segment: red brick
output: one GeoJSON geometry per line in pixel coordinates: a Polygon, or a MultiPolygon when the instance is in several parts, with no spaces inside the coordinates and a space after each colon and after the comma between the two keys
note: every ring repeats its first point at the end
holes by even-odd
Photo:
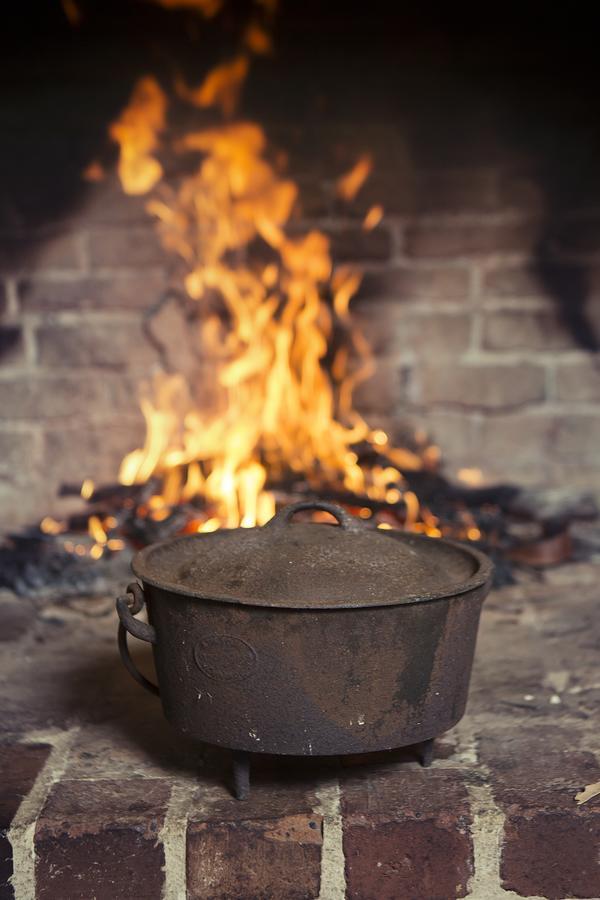
{"type": "Polygon", "coordinates": [[[548,291],[541,279],[539,271],[533,266],[520,264],[516,265],[512,264],[492,268],[486,271],[483,278],[483,296],[494,298],[506,298],[543,297],[547,295],[548,291]]]}
{"type": "Polygon", "coordinates": [[[20,375],[12,378],[5,378],[0,383],[0,388],[2,399],[2,414],[6,419],[31,420],[60,418],[80,415],[85,421],[92,411],[99,416],[112,410],[107,395],[107,385],[98,376],[58,376],[50,375],[42,376],[20,375]]]}
{"type": "Polygon", "coordinates": [[[331,240],[331,251],[334,262],[387,261],[391,256],[391,240],[389,232],[383,224],[374,229],[367,231],[361,228],[347,227],[329,231],[329,236],[331,240]]]}
{"type": "Polygon", "coordinates": [[[357,305],[354,311],[354,320],[368,341],[377,359],[383,356],[391,357],[391,361],[399,361],[399,353],[410,352],[411,357],[422,357],[426,359],[453,356],[466,350],[469,344],[471,329],[471,319],[469,315],[443,309],[439,311],[421,313],[414,306],[374,300],[357,305]]]}
{"type": "Polygon", "coordinates": [[[327,217],[331,214],[333,202],[332,191],[327,189],[326,185],[320,180],[309,175],[305,175],[295,179],[299,189],[298,198],[296,204],[297,213],[300,217],[311,218],[327,217]]]}
{"type": "Polygon", "coordinates": [[[466,896],[468,880],[473,871],[473,850],[470,832],[471,818],[466,790],[458,773],[450,770],[442,772],[424,771],[413,766],[393,767],[383,766],[347,781],[343,785],[342,802],[347,888],[347,897],[351,900],[395,900],[402,896],[416,900],[441,900],[466,896]]]}
{"type": "Polygon", "coordinates": [[[151,365],[157,361],[157,352],[144,335],[141,324],[127,321],[97,322],[78,325],[43,325],[36,332],[40,362],[44,365],[64,368],[79,367],[123,369],[133,369],[140,366],[149,369],[151,365]]]}
{"type": "Polygon", "coordinates": [[[24,346],[23,333],[21,327],[17,325],[0,325],[0,361],[4,364],[13,364],[24,358],[24,346]]]}
{"type": "MultiPolygon", "coordinates": [[[[228,798],[216,803],[207,813],[193,813],[188,827],[187,846],[187,880],[189,900],[253,900],[258,897],[273,900],[308,900],[319,895],[322,839],[322,818],[315,810],[318,804],[315,797],[290,782],[275,783],[270,775],[268,784],[254,781],[249,798],[242,803],[228,798]]],[[[202,804],[201,792],[197,800],[202,804]]]]}
{"type": "Polygon", "coordinates": [[[538,214],[544,211],[545,199],[545,193],[542,180],[529,173],[522,173],[511,171],[500,174],[498,181],[498,202],[499,208],[509,210],[517,210],[533,214],[538,214]]]}
{"type": "Polygon", "coordinates": [[[556,311],[530,312],[517,311],[513,312],[502,312],[490,313],[484,318],[483,329],[483,344],[485,348],[495,350],[513,350],[544,351],[572,349],[577,343],[556,311]]]}
{"type": "Polygon", "coordinates": [[[537,403],[543,401],[545,393],[545,371],[540,367],[525,364],[497,366],[453,364],[449,365],[433,365],[420,368],[415,375],[415,388],[412,399],[421,404],[439,404],[488,409],[508,409],[530,403],[537,403]]]}
{"type": "Polygon", "coordinates": [[[596,266],[583,266],[570,263],[552,263],[537,266],[533,264],[503,265],[489,269],[483,276],[483,295],[491,299],[528,299],[547,300],[554,305],[557,295],[575,303],[591,291],[597,291],[600,284],[600,269],[596,266]]]}
{"type": "Polygon", "coordinates": [[[553,454],[556,459],[572,460],[576,458],[580,462],[590,462],[598,459],[598,443],[600,439],[600,415],[567,414],[560,417],[557,423],[556,434],[556,439],[552,446],[553,454]]]}
{"type": "Polygon", "coordinates": [[[9,476],[20,469],[26,479],[30,479],[30,473],[35,463],[37,445],[34,437],[31,433],[15,431],[0,431],[0,473],[4,476],[9,476]]]}
{"type": "MultiPolygon", "coordinates": [[[[579,571],[582,564],[549,570],[538,599],[533,601],[537,635],[529,637],[529,647],[541,660],[547,654],[552,660],[551,671],[567,673],[566,686],[559,693],[561,704],[550,704],[550,699],[557,691],[551,679],[542,679],[542,688],[533,691],[541,708],[551,709],[555,719],[570,714],[574,721],[594,723],[600,712],[600,686],[597,681],[597,650],[600,634],[597,611],[596,573],[588,571],[588,584],[578,583],[579,571]],[[569,602],[565,604],[565,592],[568,592],[569,602]]],[[[521,640],[521,653],[527,650],[526,644],[521,640]]],[[[565,747],[572,746],[566,741],[565,747]]]]}
{"type": "Polygon", "coordinates": [[[504,596],[493,592],[484,605],[479,632],[468,706],[468,713],[487,716],[491,714],[501,717],[512,716],[511,722],[514,729],[514,717],[521,716],[527,718],[547,712],[556,712],[555,708],[548,705],[549,693],[542,702],[541,697],[544,693],[541,687],[546,673],[544,658],[546,650],[545,642],[537,632],[533,633],[525,626],[526,613],[531,609],[517,595],[504,596]]]}
{"type": "Polygon", "coordinates": [[[421,360],[429,361],[433,357],[437,359],[445,357],[458,355],[467,349],[469,344],[471,331],[471,317],[466,314],[429,312],[419,315],[405,315],[401,327],[401,336],[402,344],[406,349],[411,351],[421,360]]]}
{"type": "Polygon", "coordinates": [[[533,895],[555,900],[566,897],[596,898],[600,896],[600,863],[597,852],[600,840],[600,809],[592,804],[577,806],[573,797],[583,786],[600,779],[600,769],[592,754],[571,749],[574,739],[572,727],[566,722],[523,725],[517,729],[512,724],[482,738],[480,750],[482,761],[488,766],[495,800],[506,815],[506,821],[501,864],[502,887],[525,896],[533,895]]]}
{"type": "Polygon", "coordinates": [[[349,203],[343,203],[338,200],[336,204],[336,209],[346,215],[355,216],[362,219],[370,208],[374,205],[382,205],[387,215],[414,215],[416,198],[416,188],[413,174],[407,166],[401,162],[400,165],[388,171],[377,169],[377,162],[374,170],[353,201],[349,203]]]}
{"type": "Polygon", "coordinates": [[[38,271],[48,269],[80,269],[82,260],[78,236],[73,234],[64,233],[26,238],[0,239],[0,271],[11,273],[26,271],[38,271]]]}
{"type": "Polygon", "coordinates": [[[553,246],[560,251],[564,252],[582,254],[596,254],[600,249],[600,220],[596,215],[562,222],[555,229],[553,235],[553,246]]]}
{"type": "Polygon", "coordinates": [[[512,815],[506,824],[501,869],[502,887],[524,896],[533,895],[555,900],[567,897],[596,898],[600,897],[600,867],[597,860],[600,841],[600,814],[586,816],[576,813],[530,813],[512,815]]]}
{"type": "Polygon", "coordinates": [[[560,459],[551,461],[549,467],[549,478],[553,484],[569,484],[575,489],[581,489],[592,490],[596,493],[600,492],[600,470],[597,464],[597,460],[589,459],[581,461],[560,459]]]}
{"type": "Polygon", "coordinates": [[[164,880],[164,851],[158,836],[164,821],[170,790],[167,781],[131,778],[126,781],[65,781],[54,787],[38,819],[35,834],[37,900],[55,900],[58,896],[75,900],[89,900],[92,896],[98,900],[128,900],[132,897],[148,900],[161,898],[164,880]]]}
{"type": "Polygon", "coordinates": [[[103,309],[149,309],[157,303],[165,289],[166,279],[162,274],[141,272],[134,275],[115,275],[103,278],[86,278],[65,280],[37,278],[22,281],[18,287],[21,306],[27,312],[51,312],[64,310],[103,309]]]}
{"type": "Polygon", "coordinates": [[[379,414],[386,415],[393,415],[406,398],[407,388],[410,377],[410,368],[383,359],[379,362],[373,375],[358,385],[354,393],[354,403],[357,409],[371,416],[379,414]]]}
{"type": "Polygon", "coordinates": [[[444,463],[456,465],[460,467],[468,467],[475,464],[478,433],[478,423],[477,414],[467,410],[454,409],[452,410],[428,410],[424,416],[419,416],[415,423],[415,430],[419,427],[426,429],[433,442],[440,447],[444,463]]]}
{"type": "Polygon", "coordinates": [[[506,466],[506,460],[511,459],[508,471],[512,473],[515,463],[534,462],[540,465],[544,462],[548,450],[554,440],[557,427],[557,416],[543,412],[535,415],[524,412],[513,412],[486,418],[482,423],[479,445],[482,460],[488,459],[502,462],[506,466]],[[524,439],[519,442],[518,460],[515,456],[515,435],[522,435],[524,439]]]}
{"type": "Polygon", "coordinates": [[[0,590],[0,643],[8,643],[18,640],[26,634],[35,622],[35,612],[29,601],[22,597],[17,597],[9,591],[0,590]]]}
{"type": "MultiPolygon", "coordinates": [[[[354,263],[363,262],[379,262],[388,260],[391,253],[391,235],[383,223],[370,231],[366,231],[358,225],[351,225],[320,229],[329,237],[332,258],[335,263],[350,262],[354,263]]],[[[308,227],[302,223],[293,224],[287,229],[288,233],[292,238],[306,233],[308,227]]]]}
{"type": "Polygon", "coordinates": [[[594,402],[600,400],[600,369],[595,361],[590,359],[579,363],[558,366],[555,374],[556,382],[556,395],[558,399],[569,401],[590,401],[594,402]]]}
{"type": "Polygon", "coordinates": [[[404,349],[401,334],[402,324],[405,317],[404,311],[400,304],[389,303],[384,300],[374,299],[368,302],[357,303],[353,310],[353,320],[367,340],[372,353],[374,354],[377,367],[382,364],[400,363],[399,351],[404,349]]]}
{"type": "Polygon", "coordinates": [[[540,226],[536,223],[522,222],[503,224],[455,224],[417,223],[409,228],[406,235],[406,249],[408,254],[415,257],[446,258],[513,252],[530,253],[538,238],[540,226]]]}
{"type": "Polygon", "coordinates": [[[365,272],[356,300],[374,297],[378,299],[410,301],[465,301],[469,292],[469,274],[467,269],[456,267],[434,267],[428,268],[394,267],[381,272],[365,272]]]}
{"type": "Polygon", "coordinates": [[[57,430],[47,430],[44,442],[47,475],[56,484],[90,477],[97,482],[107,481],[111,483],[115,483],[120,462],[126,453],[141,445],[144,435],[144,427],[140,416],[137,422],[120,421],[116,419],[109,420],[104,424],[77,423],[57,430]]]}
{"type": "Polygon", "coordinates": [[[104,225],[121,226],[132,224],[142,225],[147,223],[149,218],[146,208],[147,196],[138,197],[125,194],[116,173],[109,173],[102,182],[94,184],[87,183],[85,193],[85,218],[87,222],[104,225]]]}
{"type": "Polygon", "coordinates": [[[498,193],[497,189],[498,173],[496,169],[490,168],[475,169],[469,168],[422,172],[418,173],[416,189],[416,201],[419,212],[424,213],[444,212],[449,213],[472,212],[486,212],[495,211],[498,207],[498,193]]]}
{"type": "Polygon", "coordinates": [[[90,260],[92,267],[155,267],[164,265],[169,254],[161,247],[160,241],[153,226],[150,222],[147,226],[134,226],[125,228],[92,229],[88,237],[90,260]]]}
{"type": "Polygon", "coordinates": [[[0,899],[7,900],[13,897],[13,890],[9,883],[9,879],[13,873],[12,846],[7,836],[12,822],[23,799],[30,791],[49,754],[51,748],[44,744],[20,744],[8,743],[0,746],[0,770],[2,774],[0,780],[0,899]]]}

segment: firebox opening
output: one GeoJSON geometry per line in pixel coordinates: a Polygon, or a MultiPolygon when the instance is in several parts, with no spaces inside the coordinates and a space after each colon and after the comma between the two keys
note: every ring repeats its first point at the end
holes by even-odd
{"type": "Polygon", "coordinates": [[[559,557],[572,551],[564,523],[591,514],[599,470],[592,437],[597,429],[597,310],[595,285],[597,144],[590,65],[582,31],[570,49],[577,64],[556,68],[562,30],[550,17],[536,43],[526,27],[490,30],[484,21],[391,11],[383,4],[339,14],[320,5],[149,2],[97,4],[76,0],[31,16],[26,8],[11,12],[7,138],[2,149],[4,295],[0,344],[5,410],[0,438],[6,450],[1,475],[7,526],[34,524],[29,539],[82,563],[107,561],[127,547],[179,532],[264,524],[284,500],[317,495],[341,501],[381,528],[400,527],[473,541],[514,557],[523,542],[550,543],[559,557]]]}

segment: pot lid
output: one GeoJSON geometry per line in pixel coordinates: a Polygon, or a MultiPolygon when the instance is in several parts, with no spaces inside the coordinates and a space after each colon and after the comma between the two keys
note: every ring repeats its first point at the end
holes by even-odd
{"type": "Polygon", "coordinates": [[[135,556],[132,565],[135,574],[147,583],[182,595],[257,606],[306,609],[356,607],[405,604],[464,593],[484,583],[490,576],[491,564],[485,555],[472,548],[441,539],[434,539],[398,531],[378,530],[334,504],[308,501],[287,506],[263,527],[227,529],[177,538],[145,548],[135,556]],[[298,510],[324,509],[336,518],[339,526],[290,521],[298,510]]]}

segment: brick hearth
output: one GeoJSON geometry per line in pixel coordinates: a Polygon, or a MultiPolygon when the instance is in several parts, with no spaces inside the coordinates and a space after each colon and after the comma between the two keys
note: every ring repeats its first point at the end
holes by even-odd
{"type": "Polygon", "coordinates": [[[600,897],[600,797],[579,807],[573,797],[583,786],[600,780],[597,582],[597,566],[579,562],[494,592],[485,605],[467,716],[458,727],[437,741],[433,767],[423,771],[410,751],[382,755],[379,761],[259,762],[249,801],[235,802],[222,784],[226,755],[185,744],[164,721],[158,702],[130,679],[118,660],[113,598],[77,599],[66,605],[32,605],[4,594],[0,608],[3,649],[0,675],[3,685],[0,713],[5,730],[0,791],[2,882],[0,898],[122,899],[195,898],[360,900],[441,900],[464,896],[485,900],[523,896],[533,898],[600,897]]]}

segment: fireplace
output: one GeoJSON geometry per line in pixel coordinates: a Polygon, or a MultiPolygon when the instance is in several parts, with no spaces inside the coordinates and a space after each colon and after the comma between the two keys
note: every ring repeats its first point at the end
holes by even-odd
{"type": "MultiPolygon", "coordinates": [[[[211,876],[194,847],[224,849],[238,820],[208,775],[209,819],[178,817],[176,806],[187,788],[141,753],[135,735],[105,725],[140,703],[121,686],[114,649],[87,667],[78,650],[68,679],[52,655],[77,643],[76,616],[97,646],[113,634],[106,598],[127,583],[131,553],[156,540],[215,529],[262,524],[286,503],[317,499],[340,504],[372,525],[464,540],[493,554],[501,593],[492,596],[482,636],[490,660],[475,671],[474,720],[437,746],[432,773],[455,797],[456,822],[440,826],[443,806],[425,809],[425,820],[447,837],[454,885],[487,887],[466,833],[482,836],[487,808],[476,778],[494,795],[494,821],[506,828],[496,876],[507,889],[545,896],[598,896],[600,888],[567,859],[562,885],[549,885],[548,860],[529,875],[520,863],[517,835],[536,860],[544,855],[540,834],[527,830],[500,786],[503,761],[491,741],[515,742],[521,716],[536,715],[549,732],[562,711],[577,735],[567,792],[597,782],[586,728],[595,700],[589,647],[577,627],[592,627],[591,589],[598,546],[595,522],[600,473],[598,453],[598,178],[593,59],[583,29],[565,66],[561,23],[491,32],[483,22],[388,11],[378,2],[340,15],[317,4],[195,2],[65,2],[34,16],[11,15],[1,164],[0,329],[0,588],[10,641],[30,641],[57,696],[44,686],[40,703],[22,661],[11,656],[10,676],[23,693],[9,698],[9,734],[32,758],[19,791],[39,799],[36,859],[38,890],[55,863],[63,809],[79,809],[59,771],[62,740],[72,742],[65,782],[85,780],[85,753],[92,753],[95,784],[125,781],[125,766],[102,769],[92,745],[94,728],[108,747],[120,747],[157,794],[142,816],[158,810],[167,863],[145,842],[154,891],[175,890],[182,870],[169,838],[185,818],[194,897],[206,895],[211,876]],[[570,579],[579,585],[575,631],[564,608],[570,579]],[[514,684],[493,633],[510,635],[514,684]],[[104,678],[112,685],[95,718],[90,712],[104,678]],[[76,672],[84,679],[78,697],[66,684],[76,672]],[[521,636],[539,613],[543,631],[521,636]],[[556,642],[560,632],[579,669],[556,642]],[[83,714],[82,738],[70,731],[83,714]],[[548,670],[547,653],[562,659],[548,670]]],[[[276,866],[314,865],[343,869],[354,896],[383,896],[359,861],[364,848],[364,791],[381,798],[388,775],[370,773],[328,793],[276,809],[277,828],[299,829],[276,866]]],[[[396,895],[419,893],[380,836],[396,829],[421,853],[417,827],[381,801],[385,813],[367,816],[396,895]]],[[[572,809],[565,801],[562,811],[585,845],[595,824],[591,802],[572,809]]],[[[539,817],[551,846],[556,834],[540,801],[522,792],[516,802],[539,817]]],[[[249,822],[260,822],[270,776],[265,768],[249,822]]],[[[544,742],[529,719],[521,755],[544,742]]],[[[128,813],[115,798],[116,817],[130,840],[128,813]]],[[[240,895],[232,873],[221,895],[240,895]]],[[[443,884],[441,854],[430,877],[443,884]]],[[[177,755],[162,747],[155,752],[170,765],[177,755]]],[[[16,838],[16,861],[30,853],[16,838]]],[[[276,840],[255,825],[266,847],[276,840]]],[[[148,786],[130,787],[135,803],[148,786]]],[[[136,729],[150,728],[136,711],[136,729]]]]}
{"type": "MultiPolygon", "coordinates": [[[[390,75],[398,66],[374,18],[359,83],[336,93],[341,77],[334,47],[329,60],[320,58],[336,23],[323,15],[318,46],[319,77],[298,51],[306,20],[289,12],[273,22],[273,55],[253,54],[237,118],[258,124],[266,146],[255,151],[255,163],[270,164],[280,184],[298,186],[287,224],[291,235],[324,234],[339,282],[347,268],[361,280],[351,304],[354,328],[373,348],[373,374],[356,385],[353,405],[373,429],[387,433],[393,445],[413,450],[415,434],[439,448],[448,474],[535,486],[566,483],[592,490],[598,482],[592,436],[596,427],[595,219],[583,113],[560,145],[563,108],[554,121],[542,113],[516,136],[506,113],[511,84],[492,110],[474,90],[461,92],[459,72],[444,85],[455,124],[451,129],[437,79],[445,54],[427,43],[419,50],[433,71],[419,83],[412,82],[419,55],[406,33],[402,69],[414,96],[390,75]],[[359,176],[343,196],[343,176],[353,169],[359,176]],[[281,96],[265,89],[272,78],[281,82],[281,96]]],[[[176,250],[177,234],[157,236],[158,198],[138,185],[127,196],[119,182],[117,132],[138,85],[154,85],[171,131],[156,130],[164,192],[175,191],[203,155],[180,143],[221,115],[181,99],[224,59],[236,58],[232,42],[241,28],[210,19],[203,24],[215,36],[225,29],[221,54],[195,73],[184,36],[186,12],[143,11],[148,43],[138,59],[122,58],[108,76],[98,61],[112,18],[82,8],[80,25],[58,20],[53,24],[70,54],[53,58],[51,98],[44,111],[35,106],[36,63],[15,69],[25,88],[8,98],[13,121],[11,144],[21,139],[24,149],[5,166],[2,363],[3,395],[3,509],[10,524],[60,515],[59,485],[91,478],[97,484],[116,481],[123,458],[143,442],[144,425],[139,408],[140,385],[162,372],[177,373],[192,369],[206,393],[200,406],[216,402],[209,349],[188,338],[197,313],[220,315],[217,301],[192,302],[182,283],[191,266],[176,250]],[[160,55],[154,43],[166,15],[174,23],[160,55]],[[50,134],[43,165],[35,164],[39,135],[50,134]]],[[[365,21],[360,16],[345,26],[353,40],[365,21]]],[[[264,256],[277,254],[267,241],[264,256]]]]}

